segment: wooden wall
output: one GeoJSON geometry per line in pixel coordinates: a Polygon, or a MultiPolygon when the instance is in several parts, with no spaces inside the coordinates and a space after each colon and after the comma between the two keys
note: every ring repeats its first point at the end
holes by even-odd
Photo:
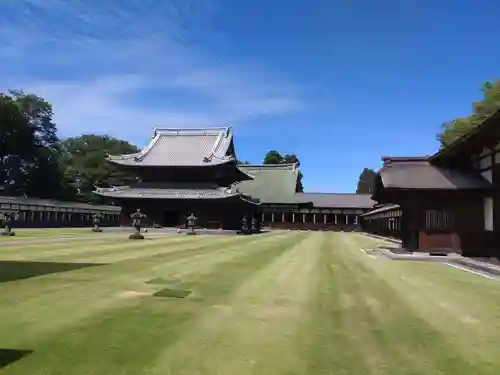
{"type": "Polygon", "coordinates": [[[39,228],[62,227],[79,227],[92,226],[92,214],[97,212],[102,214],[101,226],[118,226],[120,221],[120,207],[101,206],[97,205],[95,206],[82,203],[47,200],[28,198],[0,196],[0,211],[14,211],[18,213],[18,219],[12,223],[13,228],[39,228]]]}
{"type": "Polygon", "coordinates": [[[198,219],[198,226],[208,228],[240,229],[241,219],[244,214],[253,215],[260,226],[275,229],[306,230],[360,231],[359,215],[367,210],[359,209],[329,209],[313,208],[309,209],[274,206],[275,207],[253,205],[239,199],[231,200],[198,201],[188,200],[171,201],[151,200],[131,200],[122,202],[122,212],[120,221],[122,225],[131,225],[130,215],[139,207],[148,217],[141,223],[145,226],[152,226],[156,224],[163,226],[165,210],[174,210],[180,212],[180,219],[176,227],[182,228],[186,225],[182,219],[194,211],[198,219]],[[291,216],[295,214],[295,222],[291,216]],[[306,222],[302,221],[305,214],[306,222]],[[325,214],[328,220],[325,224],[325,214]],[[335,221],[335,214],[337,218],[337,224],[335,221]]]}
{"type": "MultiPolygon", "coordinates": [[[[165,211],[176,211],[178,214],[176,225],[168,225],[172,227],[185,228],[186,224],[185,218],[193,211],[198,219],[196,227],[216,229],[229,229],[236,230],[240,229],[240,225],[241,217],[245,214],[255,210],[255,206],[249,204],[238,198],[237,200],[228,199],[226,200],[202,201],[188,200],[124,200],[122,203],[121,225],[131,225],[132,221],[129,216],[139,208],[146,215],[146,219],[141,221],[141,225],[147,227],[151,227],[156,225],[165,226],[165,211]]],[[[254,216],[258,218],[259,214],[254,216]]]]}
{"type": "Polygon", "coordinates": [[[472,256],[491,256],[498,255],[498,239],[496,231],[484,231],[483,194],[476,192],[419,192],[411,191],[406,198],[402,200],[402,205],[377,213],[362,216],[362,226],[364,231],[375,234],[403,239],[403,247],[413,250],[429,252],[435,251],[450,250],[472,256]],[[429,226],[428,217],[434,214],[434,226],[429,226]],[[445,216],[450,226],[441,225],[445,216]],[[389,222],[393,217],[395,221],[391,226],[389,222]]]}

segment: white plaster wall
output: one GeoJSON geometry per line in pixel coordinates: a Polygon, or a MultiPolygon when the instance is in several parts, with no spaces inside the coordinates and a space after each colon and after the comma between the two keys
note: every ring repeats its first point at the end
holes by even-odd
{"type": "Polygon", "coordinates": [[[483,197],[484,215],[484,226],[486,231],[492,231],[493,229],[493,198],[491,197],[485,197],[484,199],[483,197]]]}

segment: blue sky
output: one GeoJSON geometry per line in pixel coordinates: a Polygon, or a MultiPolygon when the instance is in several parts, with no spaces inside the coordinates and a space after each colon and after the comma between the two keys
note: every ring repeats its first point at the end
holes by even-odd
{"type": "Polygon", "coordinates": [[[20,88],[43,96],[52,103],[61,137],[86,133],[109,134],[144,146],[154,126],[176,127],[234,125],[238,157],[258,164],[269,149],[298,154],[301,161],[306,191],[353,192],[362,167],[380,168],[382,155],[417,155],[433,153],[439,147],[434,138],[442,122],[470,113],[472,100],[480,97],[479,86],[484,80],[500,78],[500,32],[497,21],[500,4],[493,0],[338,0],[164,0],[3,0],[0,4],[0,55],[3,71],[0,81],[0,90],[20,88]]]}

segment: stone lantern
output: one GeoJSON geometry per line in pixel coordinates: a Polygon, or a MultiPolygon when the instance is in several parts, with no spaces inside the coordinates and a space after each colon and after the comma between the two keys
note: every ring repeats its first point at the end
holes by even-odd
{"type": "Polygon", "coordinates": [[[100,213],[93,213],[92,216],[92,220],[93,224],[92,231],[95,232],[102,232],[102,230],[99,225],[102,219],[102,214],[100,213]]]}
{"type": "Polygon", "coordinates": [[[17,220],[19,216],[18,212],[12,211],[3,211],[5,212],[0,212],[0,222],[1,222],[4,229],[0,234],[0,235],[5,236],[15,236],[15,232],[13,232],[12,229],[11,222],[17,220]]]}
{"type": "Polygon", "coordinates": [[[186,218],[187,222],[187,226],[190,230],[185,234],[189,235],[196,235],[195,229],[196,223],[198,219],[194,214],[192,211],[191,214],[186,218]]]}
{"type": "Polygon", "coordinates": [[[129,237],[129,239],[144,239],[144,236],[140,233],[141,225],[141,220],[146,219],[146,214],[142,213],[140,209],[137,209],[134,213],[130,215],[131,221],[132,219],[132,225],[134,228],[134,233],[132,233],[129,237]]]}

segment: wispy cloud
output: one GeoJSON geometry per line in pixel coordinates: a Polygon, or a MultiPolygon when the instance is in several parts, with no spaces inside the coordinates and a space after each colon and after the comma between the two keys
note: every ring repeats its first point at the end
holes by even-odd
{"type": "Polygon", "coordinates": [[[0,84],[0,89],[21,88],[42,95],[53,104],[58,124],[63,134],[76,134],[82,132],[110,133],[128,138],[142,137],[153,126],[183,126],[238,122],[259,115],[283,115],[299,109],[303,106],[300,88],[260,68],[212,54],[201,53],[195,46],[208,37],[213,14],[217,12],[219,5],[216,0],[174,0],[168,1],[146,0],[117,1],[77,0],[4,0],[0,6],[0,38],[5,44],[0,53],[8,78],[0,84]]]}

